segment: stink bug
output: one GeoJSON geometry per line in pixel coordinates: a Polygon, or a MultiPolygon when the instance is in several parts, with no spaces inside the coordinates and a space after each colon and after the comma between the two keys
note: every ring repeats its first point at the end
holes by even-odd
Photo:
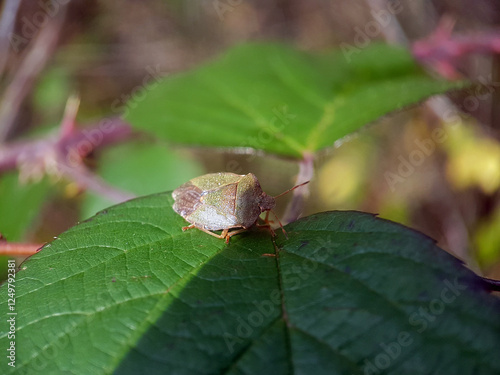
{"type": "MultiPolygon", "coordinates": [[[[240,175],[229,173],[222,172],[203,175],[190,180],[173,191],[172,195],[174,199],[173,209],[191,224],[181,229],[186,230],[192,228],[197,228],[217,238],[225,238],[227,244],[231,236],[242,232],[254,225],[262,212],[267,211],[266,220],[266,225],[270,228],[268,220],[268,214],[274,207],[276,198],[288,192],[309,182],[298,185],[275,197],[267,195],[262,189],[259,182],[254,174],[240,175]],[[220,235],[211,231],[222,230],[220,235]]],[[[280,223],[283,232],[285,231],[280,223]]]]}

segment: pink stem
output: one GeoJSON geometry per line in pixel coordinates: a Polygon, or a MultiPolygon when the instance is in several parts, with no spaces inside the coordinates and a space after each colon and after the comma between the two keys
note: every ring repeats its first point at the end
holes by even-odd
{"type": "Polygon", "coordinates": [[[9,243],[11,242],[0,241],[0,255],[17,257],[22,256],[30,256],[36,253],[44,244],[22,243],[9,243]]]}
{"type": "MultiPolygon", "coordinates": [[[[309,184],[293,190],[293,194],[292,199],[288,205],[283,216],[283,223],[289,223],[298,219],[302,213],[304,208],[305,199],[309,194],[309,184]]],[[[312,179],[314,175],[314,154],[305,153],[299,164],[299,172],[297,176],[295,185],[303,183],[312,179]]]]}

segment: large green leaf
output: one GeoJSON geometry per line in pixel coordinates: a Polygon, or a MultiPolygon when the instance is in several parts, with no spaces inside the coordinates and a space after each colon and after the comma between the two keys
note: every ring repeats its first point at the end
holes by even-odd
{"type": "MultiPolygon", "coordinates": [[[[198,230],[182,231],[184,220],[173,212],[170,192],[137,199],[108,209],[64,233],[23,264],[16,277],[16,368],[11,368],[2,360],[2,373],[42,374],[218,374],[359,374],[376,373],[403,374],[457,373],[464,374],[498,374],[500,370],[497,353],[500,342],[500,301],[486,292],[481,280],[454,258],[437,247],[431,239],[399,225],[360,212],[326,212],[302,219],[287,226],[288,240],[280,233],[273,242],[268,231],[256,229],[233,237],[229,245],[198,230]]],[[[5,319],[0,336],[0,348],[9,348],[5,319]]],[[[5,284],[0,302],[0,310],[8,312],[5,284]]]]}
{"type": "MultiPolygon", "coordinates": [[[[131,141],[102,151],[99,160],[98,172],[101,177],[112,186],[134,193],[139,196],[156,193],[169,189],[174,189],[186,181],[202,174],[202,169],[198,164],[186,157],[179,157],[179,154],[168,149],[165,145],[142,141],[131,141]]],[[[91,192],[87,192],[82,207],[82,218],[88,218],[106,207],[110,206],[113,202],[106,198],[91,192]]]]}
{"type": "Polygon", "coordinates": [[[126,115],[126,119],[137,128],[149,131],[161,138],[181,144],[192,145],[234,147],[250,147],[287,156],[299,157],[306,152],[313,152],[332,145],[337,140],[355,131],[364,125],[390,112],[420,101],[432,95],[463,86],[462,83],[433,80],[419,70],[408,51],[393,46],[383,45],[371,46],[350,57],[349,62],[340,51],[322,55],[313,55],[280,45],[260,44],[250,44],[234,48],[214,62],[190,72],[169,78],[146,87],[140,96],[141,100],[134,100],[126,115]]]}

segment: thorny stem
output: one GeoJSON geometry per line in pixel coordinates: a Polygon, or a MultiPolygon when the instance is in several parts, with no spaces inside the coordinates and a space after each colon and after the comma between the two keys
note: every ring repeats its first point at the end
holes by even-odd
{"type": "Polygon", "coordinates": [[[68,98],[63,118],[60,125],[60,133],[59,137],[61,142],[65,140],[66,138],[71,136],[75,132],[76,122],[76,118],[80,104],[80,99],[78,95],[74,94],[68,98]]]}
{"type": "Polygon", "coordinates": [[[0,145],[0,172],[16,169],[22,161],[31,155],[35,156],[35,154],[39,156],[50,149],[58,148],[58,151],[66,154],[77,153],[82,157],[91,152],[97,147],[104,146],[115,143],[128,138],[131,134],[131,129],[129,125],[119,118],[109,118],[107,125],[111,130],[105,132],[101,131],[101,124],[90,125],[85,127],[84,130],[75,130],[72,135],[67,137],[61,141],[52,134],[42,138],[29,141],[25,141],[4,145],[0,145]],[[96,130],[102,137],[99,144],[94,144],[87,138],[96,130]],[[80,149],[79,145],[91,145],[91,148],[80,149]]]}
{"type": "Polygon", "coordinates": [[[71,132],[64,132],[64,137],[60,139],[60,134],[56,136],[52,134],[43,138],[31,141],[20,142],[8,145],[0,146],[0,173],[6,171],[19,168],[21,177],[26,174],[29,180],[31,171],[35,169],[42,170],[57,177],[65,176],[71,180],[75,181],[80,187],[92,190],[110,199],[114,202],[120,202],[135,197],[133,195],[110,186],[84,166],[81,159],[97,148],[129,138],[131,134],[131,129],[129,125],[119,118],[111,118],[94,125],[80,130],[73,128],[71,132]],[[98,143],[91,135],[98,135],[98,143]]]}
{"type": "MultiPolygon", "coordinates": [[[[285,224],[297,220],[303,211],[305,199],[309,194],[309,185],[306,185],[294,190],[293,191],[292,199],[288,205],[283,216],[283,221],[285,224]]],[[[299,172],[296,179],[295,186],[306,181],[310,181],[313,177],[314,173],[314,154],[310,153],[305,153],[299,164],[299,172]]]]}
{"type": "Polygon", "coordinates": [[[485,54],[500,53],[500,35],[498,31],[490,32],[481,32],[471,35],[459,35],[453,36],[452,32],[455,20],[449,17],[443,17],[435,31],[427,38],[414,42],[411,48],[414,58],[424,64],[430,65],[439,73],[446,78],[451,79],[455,79],[460,78],[461,74],[456,70],[455,65],[458,58],[475,53],[485,54]]]}
{"type": "MultiPolygon", "coordinates": [[[[435,30],[426,38],[411,42],[406,35],[396,16],[386,26],[381,28],[382,35],[387,42],[407,46],[411,51],[415,59],[424,65],[429,66],[444,77],[450,79],[456,79],[461,76],[455,67],[457,59],[464,56],[477,53],[484,54],[500,53],[500,34],[497,30],[490,32],[480,32],[470,35],[453,35],[452,33],[455,21],[451,16],[443,16],[435,30]]],[[[388,5],[385,0],[364,0],[374,13],[384,8],[388,5]]]]}

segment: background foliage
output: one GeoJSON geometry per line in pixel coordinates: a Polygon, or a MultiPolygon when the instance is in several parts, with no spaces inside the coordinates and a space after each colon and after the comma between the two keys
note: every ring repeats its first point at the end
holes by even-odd
{"type": "MultiPolygon", "coordinates": [[[[248,40],[265,39],[281,40],[305,50],[320,51],[334,47],[363,51],[365,46],[387,39],[393,41],[397,24],[393,22],[368,36],[367,26],[384,7],[370,8],[361,0],[349,4],[291,1],[281,3],[258,1],[224,7],[228,2],[185,4],[181,2],[157,0],[138,3],[74,1],[63,23],[64,34],[50,51],[52,55],[24,100],[24,116],[18,116],[12,138],[18,138],[28,133],[40,134],[39,128],[54,129],[61,120],[66,98],[75,90],[81,95],[81,103],[77,119],[80,126],[95,123],[96,119],[126,113],[142,101],[136,94],[146,85],[154,83],[159,76],[168,76],[213,59],[229,47],[248,40]]],[[[490,276],[495,277],[498,267],[498,246],[489,245],[498,242],[498,206],[499,146],[495,128],[496,86],[486,58],[475,55],[462,58],[453,62],[468,78],[492,84],[479,90],[470,90],[454,96],[456,105],[473,117],[462,118],[452,132],[433,117],[427,107],[414,108],[381,120],[333,152],[328,150],[320,154],[316,162],[318,180],[313,184],[306,214],[327,209],[349,208],[377,213],[420,230],[438,240],[439,244],[490,276]],[[435,128],[443,128],[448,136],[414,171],[391,189],[384,176],[386,172],[396,173],[402,159],[408,160],[411,153],[419,148],[414,142],[429,138],[435,128]]],[[[160,173],[152,160],[140,170],[156,181],[149,181],[136,189],[130,183],[132,173],[112,173],[105,166],[108,152],[132,158],[126,148],[99,148],[87,158],[88,167],[96,168],[112,186],[140,194],[175,188],[183,175],[189,178],[204,172],[227,170],[237,164],[240,173],[251,170],[259,176],[266,189],[276,194],[293,184],[296,164],[257,155],[237,155],[203,149],[182,151],[179,164],[160,173]],[[183,163],[188,159],[199,166],[186,169],[183,163]]],[[[22,200],[23,189],[2,181],[3,190],[0,198],[1,218],[9,217],[8,201],[20,201],[15,211],[26,219],[15,229],[25,237],[7,236],[8,240],[47,241],[83,218],[88,217],[109,198],[83,196],[79,187],[66,179],[49,178],[50,196],[38,211],[28,200],[22,200]]],[[[398,33],[408,38],[409,44],[432,33],[441,15],[450,14],[456,19],[455,34],[462,35],[491,30],[497,21],[494,2],[482,1],[472,8],[464,2],[431,4],[402,4],[396,15],[402,28],[398,33]]],[[[35,45],[36,38],[30,37],[15,51],[11,50],[3,76],[4,88],[8,85],[29,48],[35,45]]],[[[29,20],[40,7],[24,1],[18,15],[29,20]]],[[[44,186],[31,184],[44,198],[44,186]]],[[[223,130],[217,142],[226,140],[227,131],[223,130]]],[[[339,53],[338,63],[350,67],[339,53]]],[[[326,68],[317,68],[322,72],[336,73],[326,68]]],[[[22,33],[22,22],[14,31],[22,33]]],[[[137,159],[146,158],[137,151],[137,159]]],[[[367,111],[355,111],[360,116],[367,111]]]]}
{"type": "MultiPolygon", "coordinates": [[[[195,4],[176,1],[153,0],[144,2],[72,1],[68,9],[57,3],[44,28],[35,28],[31,36],[26,36],[27,24],[41,8],[37,2],[22,2],[12,31],[26,37],[20,44],[0,44],[1,88],[0,131],[9,130],[0,150],[0,232],[10,241],[44,243],[126,196],[150,194],[170,190],[192,177],[214,171],[255,172],[267,193],[277,194],[293,185],[301,157],[315,153],[313,181],[303,216],[332,209],[354,209],[375,213],[419,230],[437,240],[438,245],[466,262],[478,274],[500,278],[500,207],[499,203],[500,161],[496,57],[460,54],[441,61],[442,55],[425,55],[421,46],[462,46],[475,31],[485,46],[497,37],[492,31],[500,11],[492,1],[464,2],[403,3],[387,25],[383,22],[390,9],[387,3],[357,1],[349,2],[255,1],[251,2],[201,1],[195,4]],[[83,153],[82,170],[73,167],[68,175],[59,172],[49,148],[40,143],[40,154],[21,153],[15,164],[4,163],[9,147],[20,141],[35,139],[72,141],[64,136],[65,128],[71,135],[83,129],[83,141],[72,145],[83,153]],[[63,119],[67,98],[76,91],[81,99],[74,130],[63,119]],[[105,121],[122,115],[134,128],[114,139],[105,121]],[[476,82],[465,90],[417,105],[428,96],[464,86],[465,79],[476,82]],[[452,35],[438,25],[441,17],[450,14],[457,20],[452,35]],[[36,46],[40,52],[35,60],[27,58],[36,46]],[[27,77],[21,67],[34,60],[27,77]],[[236,154],[221,147],[237,147],[236,154]],[[352,133],[370,122],[363,131],[352,133]],[[251,152],[249,146],[265,152],[251,152]]],[[[124,343],[137,342],[134,331],[158,341],[155,322],[161,314],[189,314],[195,321],[216,298],[235,302],[235,317],[249,312],[248,307],[236,301],[234,288],[212,289],[210,267],[226,267],[244,275],[241,287],[252,292],[276,288],[276,275],[259,279],[258,269],[242,267],[250,256],[252,262],[273,262],[254,252],[264,238],[243,236],[221,252],[221,243],[212,238],[207,254],[202,251],[206,238],[202,233],[189,233],[173,246],[159,232],[183,221],[167,212],[160,217],[147,211],[150,203],[169,209],[168,193],[128,203],[72,229],[23,266],[19,300],[26,313],[18,339],[31,344],[19,352],[24,363],[33,366],[60,342],[91,350],[101,327],[116,335],[120,360],[102,358],[108,369],[131,370],[149,348],[147,342],[138,341],[136,356],[125,357],[124,343]],[[191,311],[178,302],[169,310],[155,299],[182,272],[198,264],[207,266],[202,273],[179,279],[174,295],[196,307],[198,289],[210,296],[191,311]],[[157,313],[144,321],[134,314],[135,304],[121,310],[119,301],[129,299],[140,308],[157,313]],[[122,211],[138,217],[137,222],[106,221],[122,211]],[[166,260],[162,256],[175,257],[177,246],[194,248],[185,258],[166,260]],[[100,323],[82,333],[78,324],[97,317],[100,323]],[[112,241],[108,255],[117,259],[101,259],[103,241],[112,241]],[[178,263],[179,269],[150,270],[150,259],[155,266],[178,263]],[[102,224],[122,242],[118,245],[97,227],[102,224]],[[156,225],[136,236],[137,225],[143,226],[156,225]],[[55,295],[68,302],[59,305],[51,298],[55,295]],[[38,309],[39,300],[52,301],[38,309]]],[[[383,239],[376,249],[390,249],[388,264],[381,255],[362,254],[353,264],[346,264],[344,285],[349,291],[358,276],[378,286],[396,306],[404,306],[407,315],[437,299],[443,282],[458,274],[469,286],[456,304],[446,305],[436,324],[439,334],[419,336],[417,356],[430,357],[420,373],[437,368],[437,355],[462,371],[497,372],[488,352],[497,340],[496,300],[484,294],[478,278],[454,261],[425,238],[366,215],[353,221],[390,229],[415,240],[406,247],[392,237],[383,239]],[[418,266],[393,262],[401,254],[423,253],[425,264],[439,264],[438,270],[424,268],[422,290],[409,288],[418,266]],[[389,270],[404,285],[405,293],[382,285],[389,270]],[[441,353],[439,342],[450,336],[457,340],[457,346],[441,353]],[[470,357],[453,355],[472,347],[470,357]],[[477,331],[484,332],[485,340],[475,340],[477,331]],[[352,275],[353,268],[360,269],[361,275],[352,275]]],[[[380,344],[415,326],[401,318],[371,345],[333,342],[338,330],[323,338],[316,334],[344,313],[328,305],[321,324],[301,327],[308,322],[299,309],[316,290],[320,294],[311,306],[326,307],[316,302],[349,298],[343,289],[321,284],[320,280],[340,281],[326,271],[295,288],[288,301],[301,318],[294,321],[303,331],[290,330],[284,317],[263,334],[259,329],[253,332],[260,340],[236,361],[232,353],[223,361],[240,364],[231,369],[235,373],[251,367],[270,354],[265,348],[289,340],[298,344],[282,355],[299,368],[307,368],[306,356],[316,352],[318,360],[333,360],[339,371],[358,370],[380,354],[380,344]],[[352,362],[332,356],[332,351],[347,350],[352,362]]],[[[291,226],[291,245],[276,240],[286,255],[277,264],[302,267],[292,255],[306,242],[303,235],[319,241],[315,228],[327,228],[335,238],[346,235],[334,217],[316,216],[291,226]]],[[[375,323],[385,312],[394,318],[398,311],[377,311],[380,304],[367,299],[364,307],[375,323]]],[[[222,336],[232,328],[215,324],[212,331],[189,332],[190,337],[222,336]]],[[[340,257],[335,241],[311,246],[313,252],[326,249],[340,257]]],[[[63,350],[50,366],[71,367],[63,350]]],[[[404,354],[390,363],[394,372],[409,362],[404,354]]],[[[169,331],[168,321],[157,321],[174,338],[187,332],[169,331]]],[[[88,364],[85,357],[71,356],[84,369],[88,364]]],[[[278,210],[281,214],[287,199],[283,199],[278,210]]]]}

